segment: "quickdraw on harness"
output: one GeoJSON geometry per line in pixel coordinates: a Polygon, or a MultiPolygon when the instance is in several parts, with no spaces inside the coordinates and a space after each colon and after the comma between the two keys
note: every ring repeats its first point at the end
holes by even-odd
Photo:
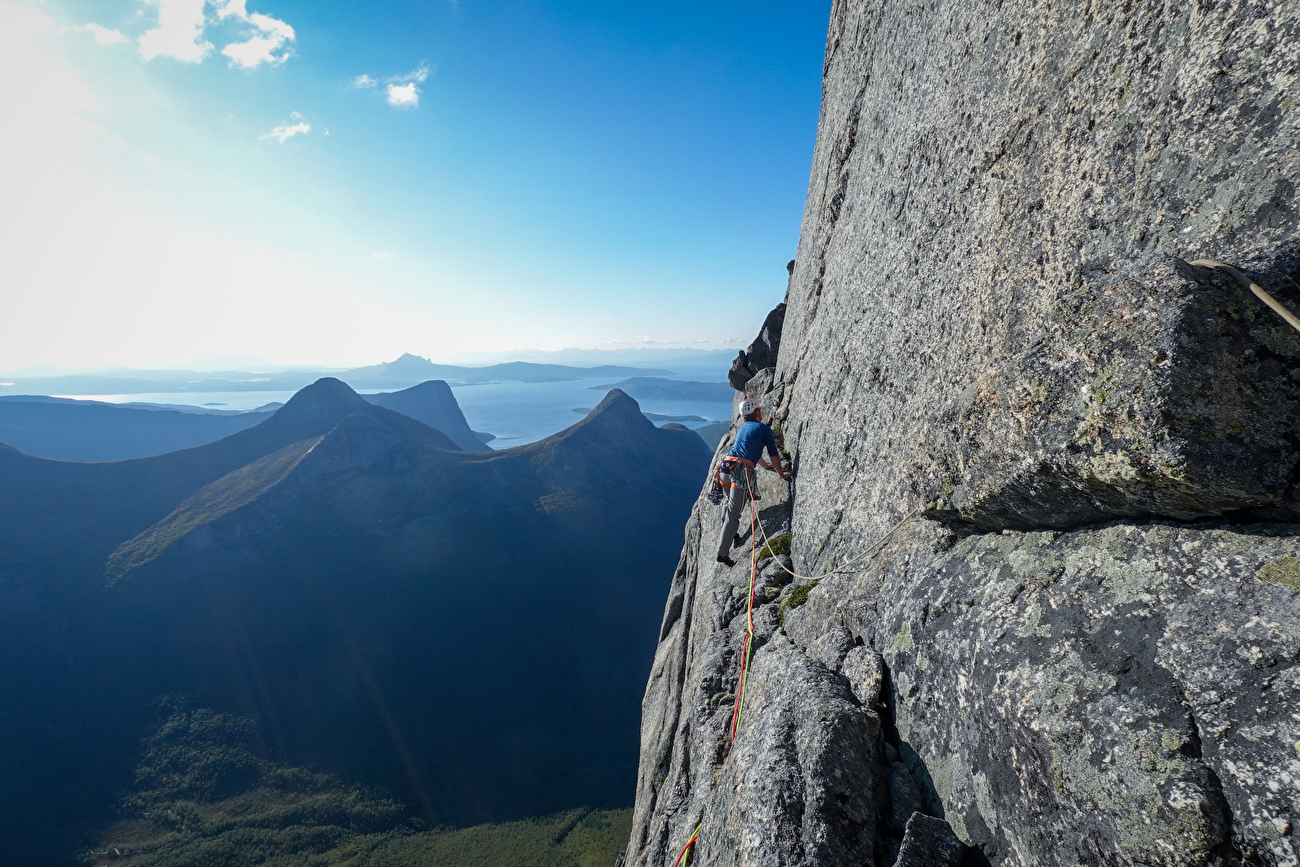
{"type": "Polygon", "coordinates": [[[747,471],[750,475],[746,480],[745,488],[749,491],[753,499],[759,499],[755,491],[755,485],[751,483],[755,469],[754,463],[745,458],[733,455],[726,455],[715,468],[715,472],[711,484],[708,499],[713,505],[719,505],[726,495],[724,489],[734,489],[742,486],[725,480],[724,476],[734,479],[737,472],[743,473],[747,471]]]}

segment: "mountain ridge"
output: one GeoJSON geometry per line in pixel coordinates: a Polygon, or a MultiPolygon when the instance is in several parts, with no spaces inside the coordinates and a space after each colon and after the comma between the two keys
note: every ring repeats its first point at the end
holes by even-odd
{"type": "Polygon", "coordinates": [[[629,396],[613,391],[589,417],[545,440],[503,451],[463,451],[435,429],[364,399],[339,380],[322,380],[297,394],[273,417],[221,441],[168,455],[99,465],[51,461],[0,447],[0,684],[11,700],[0,706],[0,771],[9,784],[0,791],[0,841],[27,864],[67,863],[50,852],[111,816],[114,794],[127,786],[157,699],[185,695],[201,707],[258,721],[270,755],[384,789],[430,823],[463,824],[509,820],[584,805],[627,806],[640,682],[648,662],[663,573],[676,557],[672,540],[706,471],[707,453],[694,433],[656,429],[629,396]]]}
{"type": "Polygon", "coordinates": [[[438,364],[408,353],[393,361],[341,371],[288,370],[265,374],[243,372],[201,373],[190,371],[138,371],[117,376],[101,374],[73,374],[44,377],[14,377],[0,385],[0,397],[32,392],[54,395],[79,395],[275,391],[292,391],[300,389],[322,377],[333,377],[347,381],[356,388],[387,388],[412,386],[429,379],[475,382],[507,381],[534,382],[569,381],[586,378],[670,374],[669,370],[613,365],[586,367],[517,361],[481,367],[438,364]]]}

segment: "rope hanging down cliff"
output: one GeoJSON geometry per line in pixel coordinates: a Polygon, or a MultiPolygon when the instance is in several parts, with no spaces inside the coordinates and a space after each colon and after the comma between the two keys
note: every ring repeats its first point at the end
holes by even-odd
{"type": "MultiPolygon", "coordinates": [[[[741,660],[735,701],[726,751],[728,755],[735,740],[742,715],[749,671],[748,664],[753,651],[754,627],[753,615],[757,573],[758,534],[762,534],[766,546],[771,550],[771,544],[757,514],[757,499],[754,492],[755,485],[748,485],[751,525],[751,570],[747,609],[747,629],[741,660]]],[[[777,560],[778,565],[793,577],[810,580],[818,580],[845,569],[875,550],[905,523],[921,512],[919,508],[909,513],[883,536],[857,556],[836,568],[816,577],[802,576],[788,569],[777,560]]],[[[691,850],[697,841],[702,827],[702,819],[673,863],[673,867],[679,867],[689,862],[691,850]]]]}
{"type": "MultiPolygon", "coordinates": [[[[752,651],[754,632],[753,613],[757,572],[757,547],[756,526],[761,529],[761,523],[758,519],[755,505],[754,484],[746,485],[749,496],[751,523],[751,572],[747,608],[747,629],[741,660],[736,696],[730,728],[730,733],[724,758],[734,743],[743,709],[748,672],[748,664],[752,651]]],[[[674,867],[689,862],[689,853],[697,840],[702,826],[701,820],[674,862],[674,867]]],[[[740,472],[746,471],[743,467],[740,472]]]]}

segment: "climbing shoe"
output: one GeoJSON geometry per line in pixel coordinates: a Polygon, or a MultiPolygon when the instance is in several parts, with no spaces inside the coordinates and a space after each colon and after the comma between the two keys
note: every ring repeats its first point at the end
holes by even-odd
{"type": "Polygon", "coordinates": [[[724,564],[729,567],[734,567],[735,563],[732,559],[726,556],[720,555],[716,558],[718,563],[724,564]]]}
{"type": "Polygon", "coordinates": [[[734,548],[740,547],[742,543],[741,535],[738,533],[733,536],[732,544],[731,547],[734,548]]]}

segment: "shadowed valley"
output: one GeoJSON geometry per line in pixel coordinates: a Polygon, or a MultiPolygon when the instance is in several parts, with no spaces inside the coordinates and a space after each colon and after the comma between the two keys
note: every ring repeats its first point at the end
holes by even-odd
{"type": "Polygon", "coordinates": [[[631,802],[640,698],[678,537],[708,464],[707,449],[692,431],[654,428],[631,398],[616,390],[575,426],[537,443],[502,452],[461,450],[445,433],[362,398],[338,380],[323,378],[258,425],[207,445],[151,458],[102,464],[59,463],[0,448],[0,650],[11,663],[0,669],[0,686],[11,699],[0,710],[0,773],[4,778],[4,841],[28,863],[51,863],[51,851],[73,857],[107,821],[123,817],[119,803],[140,768],[142,739],[158,728],[160,697],[185,695],[184,706],[254,721],[253,754],[388,792],[410,819],[460,825],[541,815],[581,806],[624,807],[631,802]]]}

